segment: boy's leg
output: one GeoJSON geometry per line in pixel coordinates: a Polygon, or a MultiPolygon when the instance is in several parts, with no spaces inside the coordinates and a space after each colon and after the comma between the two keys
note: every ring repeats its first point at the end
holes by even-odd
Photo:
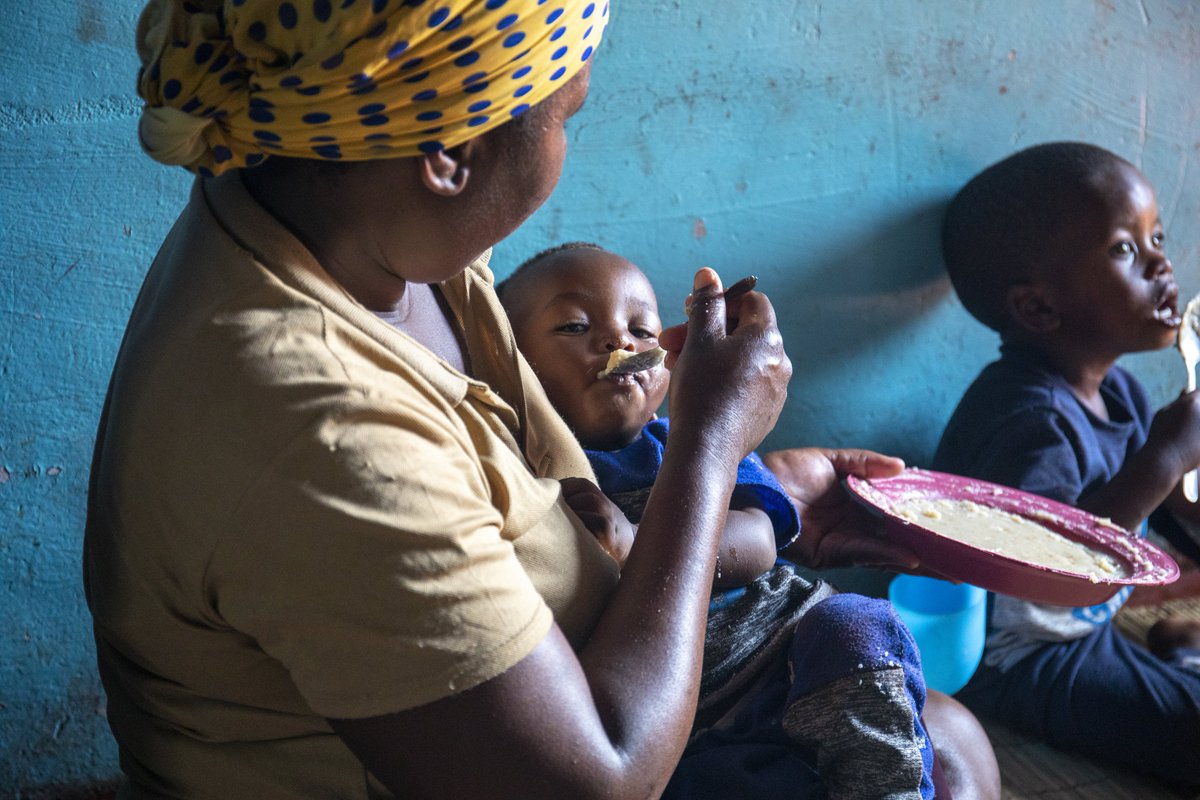
{"type": "Polygon", "coordinates": [[[1004,672],[984,665],[956,697],[978,714],[993,719],[1059,747],[1074,750],[1187,786],[1200,786],[1200,761],[1195,757],[1200,736],[1200,673],[1161,661],[1146,650],[1124,638],[1110,623],[1083,639],[1062,643],[1050,643],[1004,672]]]}
{"type": "Polygon", "coordinates": [[[811,759],[826,783],[831,800],[857,798],[932,799],[933,751],[920,718],[926,699],[918,652],[911,635],[888,601],[841,593],[818,603],[800,620],[795,631],[790,657],[793,680],[783,716],[783,728],[811,759]]]}

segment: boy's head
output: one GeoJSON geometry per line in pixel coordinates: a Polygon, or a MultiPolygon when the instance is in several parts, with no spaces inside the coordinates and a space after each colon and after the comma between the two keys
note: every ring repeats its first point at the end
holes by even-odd
{"type": "Polygon", "coordinates": [[[1170,263],[1163,251],[1163,232],[1153,188],[1133,165],[1105,149],[1084,143],[1058,142],[1027,148],[989,167],[970,180],[949,204],[942,230],[943,251],[951,280],[966,310],[1005,338],[1039,343],[1056,337],[1114,358],[1125,352],[1160,348],[1171,343],[1178,325],[1177,288],[1170,263]]]}
{"type": "Polygon", "coordinates": [[[593,244],[576,242],[556,247],[532,257],[496,288],[512,324],[517,344],[537,374],[549,398],[587,449],[614,450],[633,441],[661,404],[667,391],[670,376],[662,365],[639,373],[598,378],[613,350],[645,351],[656,346],[662,328],[654,292],[646,276],[632,263],[593,244]]]}

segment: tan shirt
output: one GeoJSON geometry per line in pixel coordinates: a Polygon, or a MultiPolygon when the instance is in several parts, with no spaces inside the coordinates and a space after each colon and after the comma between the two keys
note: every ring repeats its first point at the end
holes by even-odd
{"type": "Polygon", "coordinates": [[[136,797],[374,797],[363,768],[329,729],[324,718],[357,718],[404,710],[448,696],[500,675],[528,654],[556,622],[576,646],[587,636],[617,579],[617,568],[564,504],[557,478],[592,474],[586,459],[516,349],[484,258],[441,287],[462,328],[475,378],[468,378],[355,302],[327,275],[297,239],[258,206],[233,175],[197,183],[188,206],[168,236],[142,288],[116,365],[96,450],[85,549],[85,579],[110,717],[136,797]]]}

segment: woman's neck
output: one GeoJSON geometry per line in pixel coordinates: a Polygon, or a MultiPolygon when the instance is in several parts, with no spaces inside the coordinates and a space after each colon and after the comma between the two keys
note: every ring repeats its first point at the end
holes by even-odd
{"type": "Polygon", "coordinates": [[[327,165],[313,166],[289,163],[270,168],[273,158],[260,167],[240,171],[243,184],[256,201],[301,241],[325,270],[352,296],[371,311],[390,312],[400,307],[407,283],[403,273],[387,261],[388,242],[403,239],[403,231],[395,230],[381,238],[378,232],[386,227],[386,221],[370,207],[368,192],[355,189],[358,182],[350,174],[333,176],[327,165]]]}

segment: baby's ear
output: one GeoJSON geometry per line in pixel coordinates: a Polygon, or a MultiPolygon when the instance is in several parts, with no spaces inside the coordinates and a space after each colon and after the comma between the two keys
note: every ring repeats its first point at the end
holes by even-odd
{"type": "Polygon", "coordinates": [[[1029,333],[1038,334],[1050,333],[1058,328],[1060,324],[1059,315],[1047,296],[1044,288],[1034,283],[1018,283],[1009,288],[1006,298],[1006,311],[1019,328],[1029,333]]]}

